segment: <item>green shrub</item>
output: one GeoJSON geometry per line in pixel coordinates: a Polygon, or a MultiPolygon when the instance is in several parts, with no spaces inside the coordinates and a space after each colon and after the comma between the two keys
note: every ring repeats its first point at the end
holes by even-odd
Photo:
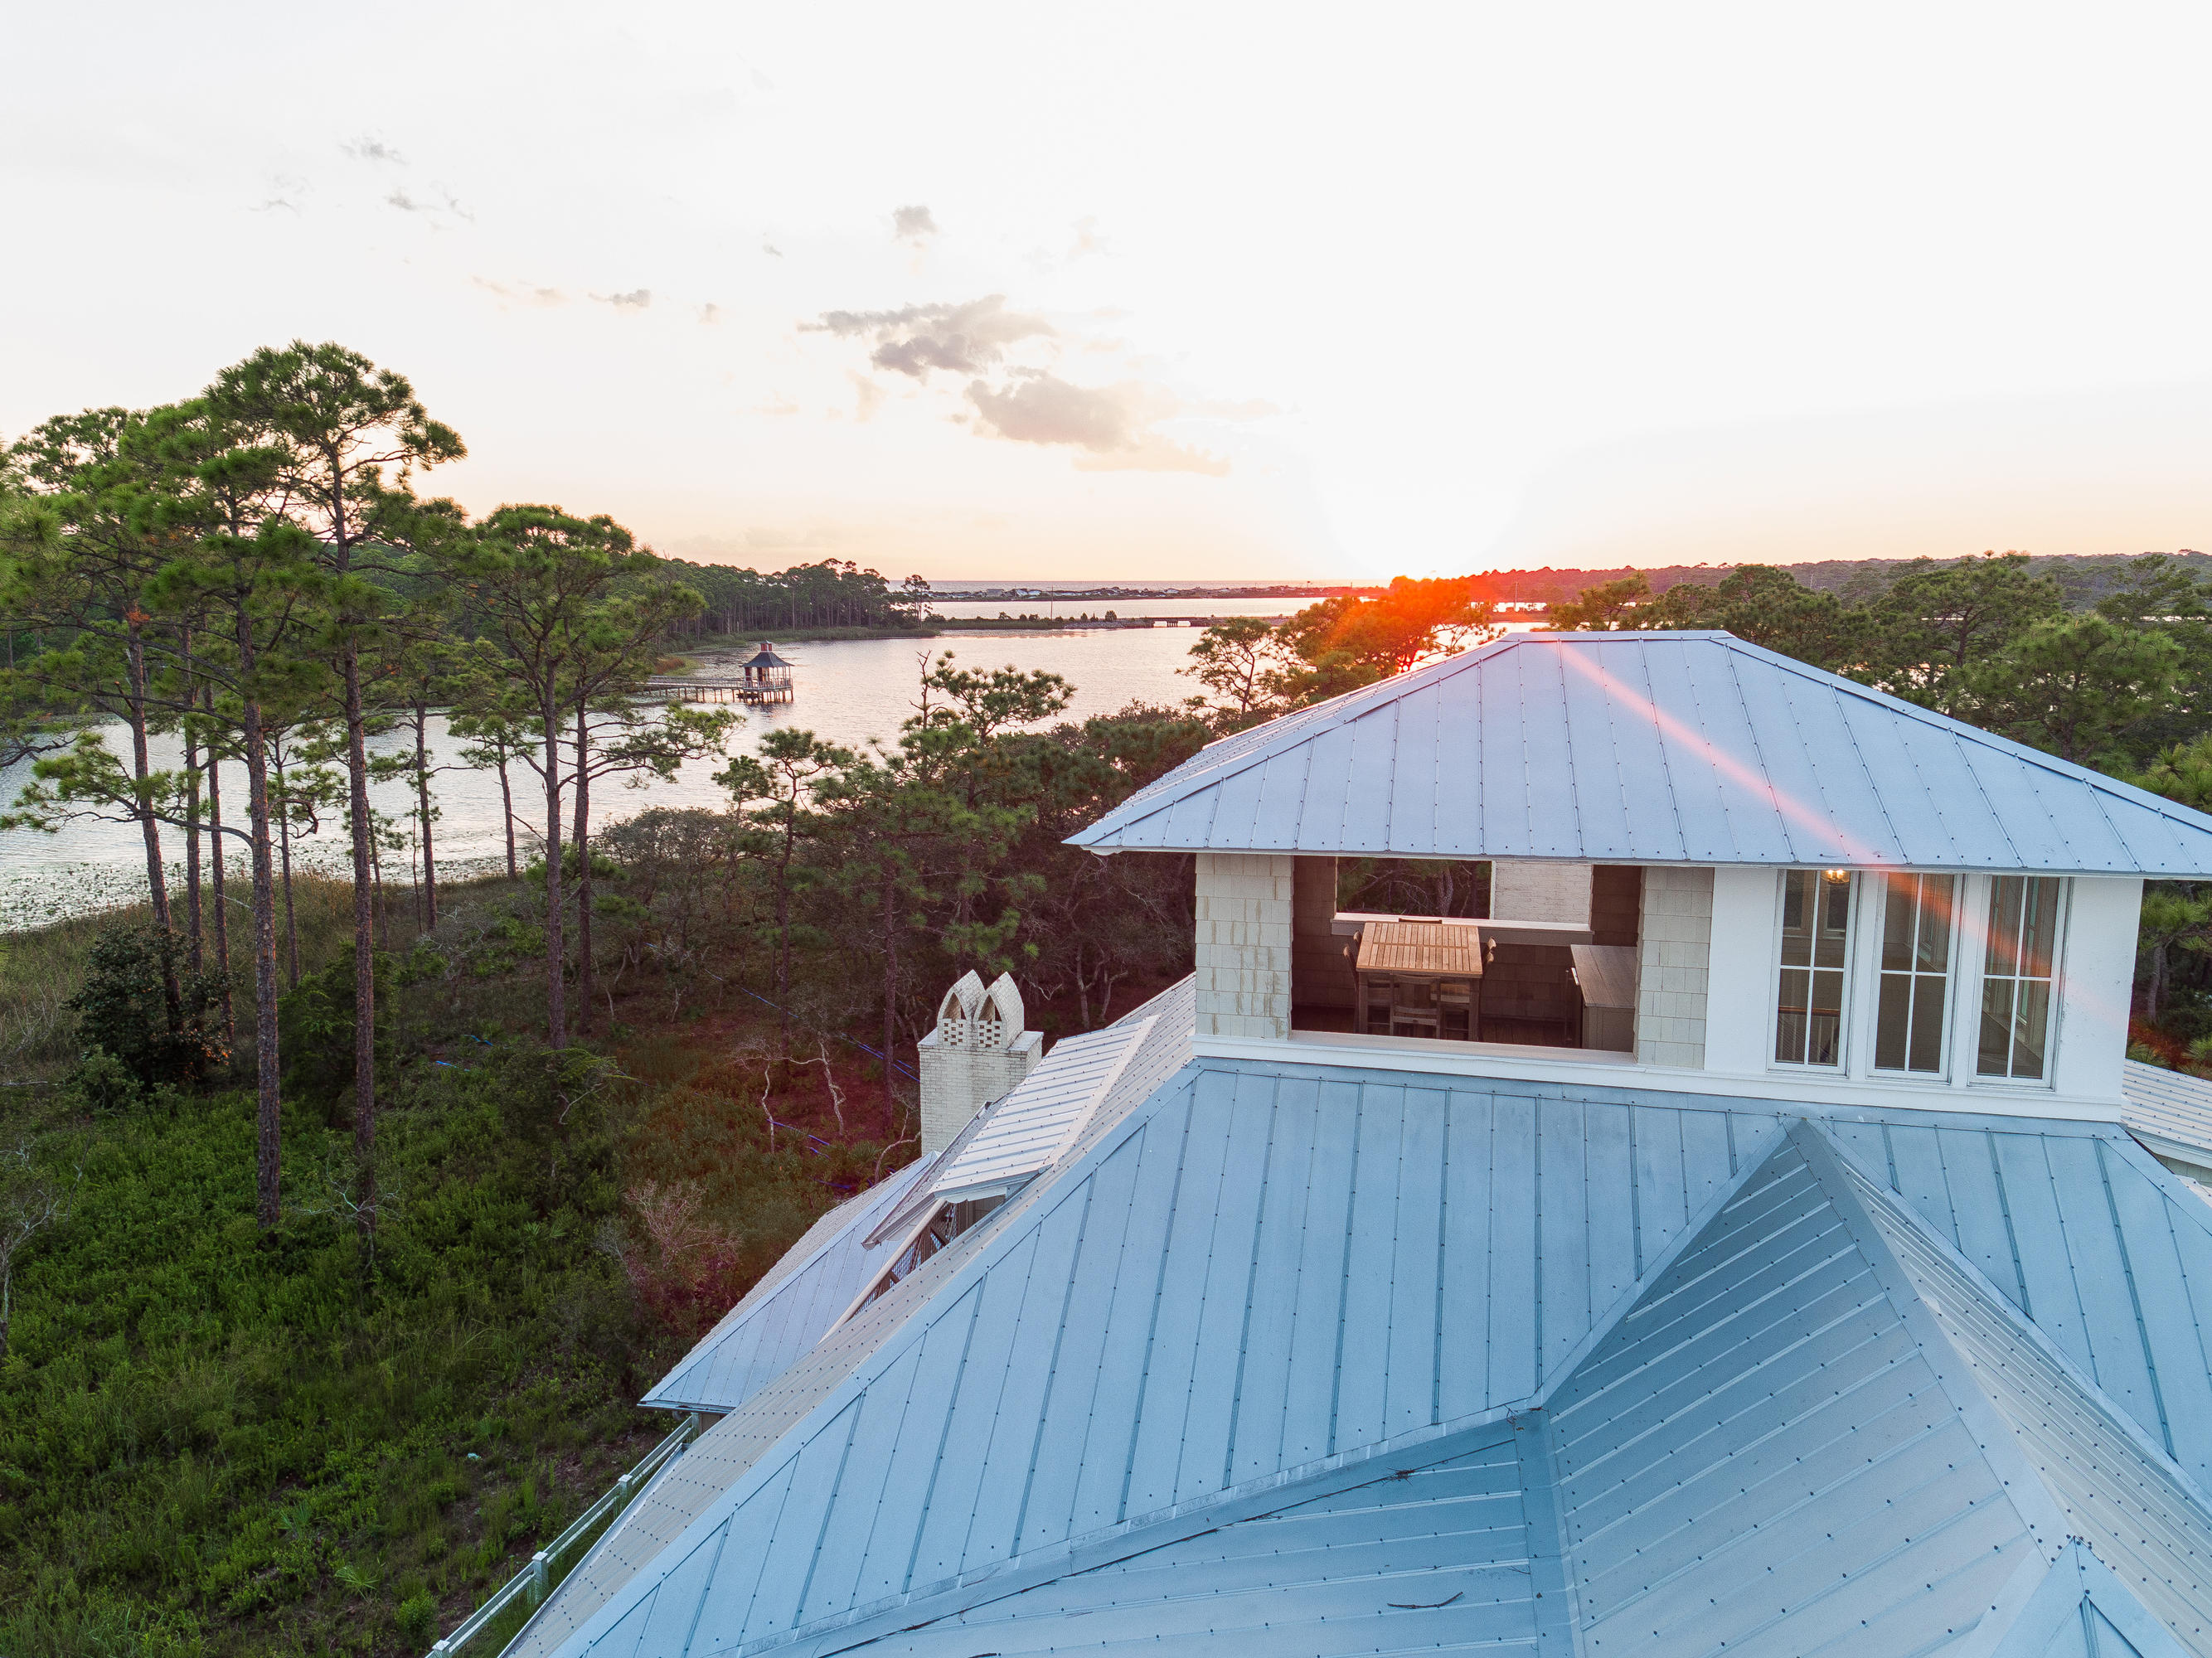
{"type": "Polygon", "coordinates": [[[80,1043],[88,1053],[96,1049],[112,1056],[143,1087],[198,1085],[229,1061],[218,1011],[225,985],[219,975],[191,972],[184,963],[182,944],[174,935],[155,926],[118,926],[104,931],[91,949],[82,987],[66,1004],[76,1015],[80,1043]],[[175,977],[179,998],[173,1017],[165,989],[165,971],[175,977]]]}
{"type": "Polygon", "coordinates": [[[396,1620],[402,1637],[416,1648],[426,1648],[436,1638],[437,1606],[427,1589],[421,1589],[400,1602],[396,1611],[396,1620]]]}

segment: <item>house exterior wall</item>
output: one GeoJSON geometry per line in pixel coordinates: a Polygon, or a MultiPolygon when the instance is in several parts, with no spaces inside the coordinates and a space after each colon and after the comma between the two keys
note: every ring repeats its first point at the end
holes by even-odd
{"type": "Polygon", "coordinates": [[[1717,1072],[1752,1072],[1765,1070],[1771,1060],[1779,872],[1771,868],[1737,866],[1713,870],[1711,947],[1707,989],[1708,1010],[1705,1066],[1717,1072]]]}
{"type": "Polygon", "coordinates": [[[2066,923],[2054,1083],[2060,1093],[2117,1097],[2121,1090],[2142,888],[2141,878],[2076,878],[2073,882],[2066,923]]]}
{"type": "Polygon", "coordinates": [[[1713,950],[1715,881],[1713,870],[1656,866],[1646,869],[1643,888],[1637,1021],[1637,1058],[1642,1064],[1700,1068],[1706,1064],[1709,974],[1713,950]]]}
{"type": "Polygon", "coordinates": [[[1291,1029],[1295,859],[1289,855],[1200,853],[1195,857],[1196,955],[1196,1029],[1199,1035],[1287,1039],[1291,1029]]]}

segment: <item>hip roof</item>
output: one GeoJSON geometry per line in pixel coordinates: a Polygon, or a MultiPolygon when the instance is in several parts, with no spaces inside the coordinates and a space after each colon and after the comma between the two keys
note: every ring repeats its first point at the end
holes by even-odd
{"type": "Polygon", "coordinates": [[[1154,850],[1905,868],[2179,877],[2212,874],[2212,817],[1719,632],[1517,635],[1218,741],[1069,840],[1094,851],[1154,850]]]}

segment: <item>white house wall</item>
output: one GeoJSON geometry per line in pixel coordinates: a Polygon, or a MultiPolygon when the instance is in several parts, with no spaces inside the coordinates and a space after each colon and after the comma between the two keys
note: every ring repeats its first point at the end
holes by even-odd
{"type": "Polygon", "coordinates": [[[1291,1029],[1294,858],[1290,855],[1200,853],[1195,860],[1195,990],[1197,1032],[1200,1035],[1286,1039],[1291,1029]]]}
{"type": "Polygon", "coordinates": [[[1713,1071],[1747,1074],[1765,1071],[1771,1056],[1771,1012],[1774,996],[1774,961],[1778,885],[1776,871],[1737,865],[1713,871],[1712,935],[1715,942],[1709,981],[1705,1064],[1713,1071]]]}
{"type": "Polygon", "coordinates": [[[2117,1097],[2121,1092],[2142,884],[2139,878],[2077,878],[2073,881],[2063,952],[2063,972],[2054,1078],[2059,1093],[2117,1097]]]}

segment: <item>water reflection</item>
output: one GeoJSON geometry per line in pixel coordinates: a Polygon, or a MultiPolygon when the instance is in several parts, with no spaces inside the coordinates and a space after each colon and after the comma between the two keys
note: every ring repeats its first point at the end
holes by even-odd
{"type": "MultiPolygon", "coordinates": [[[[855,746],[895,740],[901,721],[913,712],[921,650],[951,651],[966,665],[1052,669],[1077,685],[1073,717],[1110,712],[1135,700],[1177,704],[1198,688],[1178,673],[1196,636],[1188,627],[1065,633],[949,635],[926,641],[870,640],[798,644],[781,648],[797,665],[798,697],[790,706],[749,711],[733,745],[749,749],[763,732],[781,724],[805,727],[830,740],[855,746]]],[[[141,834],[134,823],[78,821],[52,835],[28,829],[0,830],[0,931],[29,926],[143,895],[144,863],[141,834]]],[[[437,859],[441,872],[482,871],[504,863],[500,788],[495,773],[464,768],[443,719],[434,717],[429,734],[434,764],[454,767],[435,776],[437,859]]],[[[603,824],[652,805],[720,805],[727,799],[712,780],[720,762],[706,759],[687,764],[675,779],[641,788],[601,786],[595,790],[595,818],[603,824]]],[[[347,866],[349,854],[340,825],[327,818],[319,834],[294,839],[295,864],[334,870],[347,866]]],[[[398,818],[412,808],[410,785],[393,780],[371,789],[375,809],[398,818]]],[[[518,765],[511,773],[519,817],[542,818],[542,793],[532,799],[534,775],[518,765]]],[[[222,784],[227,817],[238,821],[246,796],[241,769],[226,765],[222,784]]],[[[11,803],[32,770],[28,762],[0,771],[0,799],[11,803]]],[[[152,743],[152,763],[160,769],[180,763],[180,746],[173,738],[152,743]]],[[[411,752],[412,733],[393,732],[371,744],[379,752],[411,752]]],[[[181,837],[165,829],[165,851],[173,866],[182,864],[181,837]]],[[[128,739],[118,725],[108,740],[127,755],[128,739]]],[[[231,867],[243,870],[242,847],[227,848],[231,867]]]]}

